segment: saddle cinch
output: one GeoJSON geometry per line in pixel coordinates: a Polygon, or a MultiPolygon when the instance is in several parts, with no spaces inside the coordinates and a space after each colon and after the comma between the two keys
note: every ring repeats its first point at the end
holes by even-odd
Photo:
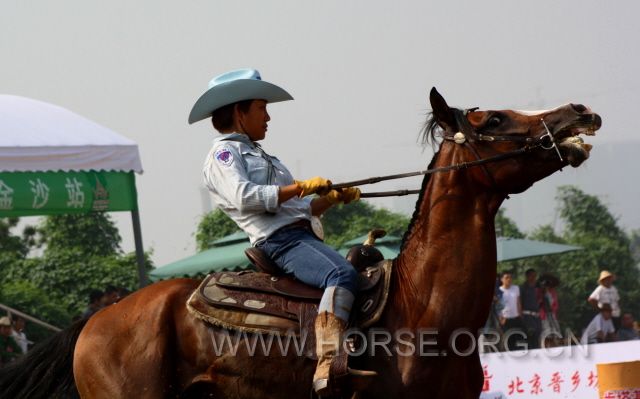
{"type": "MultiPolygon", "coordinates": [[[[219,272],[208,275],[187,301],[188,310],[196,317],[216,326],[249,333],[275,334],[280,336],[308,334],[305,346],[312,347],[315,341],[314,324],[323,290],[309,286],[283,273],[263,251],[257,248],[249,248],[244,252],[259,271],[219,272]]],[[[388,296],[391,276],[392,260],[384,260],[381,253],[371,244],[384,232],[380,230],[373,230],[365,244],[354,247],[347,253],[347,258],[359,272],[358,291],[351,315],[350,326],[364,329],[378,321],[384,309],[388,296]]],[[[313,351],[309,351],[309,356],[314,357],[313,351]]]]}

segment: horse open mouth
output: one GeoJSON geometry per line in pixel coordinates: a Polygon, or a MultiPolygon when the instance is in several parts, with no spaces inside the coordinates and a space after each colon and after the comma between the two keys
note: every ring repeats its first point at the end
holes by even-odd
{"type": "Polygon", "coordinates": [[[558,147],[564,159],[573,167],[578,167],[589,157],[589,153],[593,146],[586,143],[579,135],[595,136],[595,132],[601,127],[601,118],[594,113],[588,124],[580,123],[564,129],[556,135],[561,137],[558,140],[558,147]]]}

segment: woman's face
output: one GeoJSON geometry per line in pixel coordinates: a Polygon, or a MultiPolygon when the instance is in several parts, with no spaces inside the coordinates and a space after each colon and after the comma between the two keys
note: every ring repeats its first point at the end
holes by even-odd
{"type": "Polygon", "coordinates": [[[511,286],[512,282],[512,278],[511,274],[504,274],[501,279],[503,286],[507,287],[507,288],[511,286]]]}
{"type": "Polygon", "coordinates": [[[237,127],[248,136],[253,141],[258,141],[264,139],[266,134],[267,129],[270,118],[266,108],[267,102],[263,100],[254,100],[251,104],[249,110],[245,113],[236,108],[235,114],[237,127]]]}

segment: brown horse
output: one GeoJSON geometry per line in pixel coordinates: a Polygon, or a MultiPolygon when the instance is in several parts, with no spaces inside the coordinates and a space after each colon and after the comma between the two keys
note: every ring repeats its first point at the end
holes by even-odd
{"type": "MultiPolygon", "coordinates": [[[[484,379],[473,338],[487,318],[493,293],[496,273],[495,214],[508,194],[522,192],[534,183],[567,165],[578,166],[587,158],[591,146],[583,143],[578,134],[591,134],[601,126],[601,118],[584,106],[571,104],[540,112],[458,110],[450,107],[434,88],[430,97],[433,113],[425,128],[425,138],[440,136],[443,140],[429,167],[438,168],[459,165],[449,170],[425,178],[414,215],[393,270],[391,291],[385,312],[374,330],[393,337],[386,350],[380,345],[351,360],[360,368],[377,371],[379,375],[372,385],[359,392],[360,398],[478,398],[484,379]]],[[[177,279],[154,284],[99,312],[86,322],[72,327],[47,347],[62,351],[55,365],[59,370],[51,377],[42,371],[29,373],[31,380],[27,382],[10,373],[0,381],[0,390],[20,396],[16,385],[42,383],[35,391],[49,397],[73,390],[68,373],[75,337],[79,334],[73,356],[73,371],[78,392],[82,398],[150,398],[181,397],[232,398],[305,398],[309,396],[315,362],[290,350],[283,354],[276,348],[250,353],[249,347],[240,345],[234,354],[229,348],[215,354],[227,333],[220,328],[207,325],[189,314],[184,303],[200,281],[177,279]],[[67,377],[65,385],[60,389],[57,383],[67,377]]],[[[44,365],[43,355],[36,352],[32,357],[44,365]]]]}

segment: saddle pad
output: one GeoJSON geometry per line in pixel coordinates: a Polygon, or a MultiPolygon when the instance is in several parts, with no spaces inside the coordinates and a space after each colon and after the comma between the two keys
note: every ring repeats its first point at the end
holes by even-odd
{"type": "MultiPolygon", "coordinates": [[[[253,292],[250,287],[230,284],[229,276],[239,274],[223,272],[209,275],[192,294],[187,302],[187,308],[194,316],[211,324],[228,329],[253,333],[277,334],[283,336],[294,334],[299,336],[303,330],[313,331],[313,323],[317,314],[319,300],[300,299],[275,292],[263,292],[264,286],[253,292]],[[220,284],[220,278],[226,276],[226,284],[220,284]]],[[[351,327],[367,328],[379,320],[388,298],[393,261],[385,260],[372,267],[380,271],[371,272],[372,276],[378,272],[377,285],[359,293],[353,307],[350,323],[351,327]]]]}

